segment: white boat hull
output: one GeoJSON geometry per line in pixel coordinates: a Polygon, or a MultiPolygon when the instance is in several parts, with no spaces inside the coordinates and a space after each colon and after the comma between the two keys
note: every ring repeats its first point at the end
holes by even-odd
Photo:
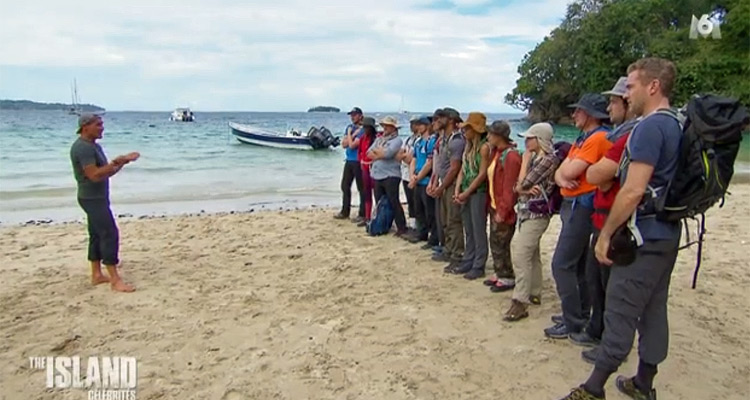
{"type": "Polygon", "coordinates": [[[284,149],[305,150],[313,150],[313,148],[306,144],[296,144],[280,143],[270,142],[263,140],[259,140],[235,135],[238,141],[242,142],[242,143],[260,146],[276,148],[284,149]]]}

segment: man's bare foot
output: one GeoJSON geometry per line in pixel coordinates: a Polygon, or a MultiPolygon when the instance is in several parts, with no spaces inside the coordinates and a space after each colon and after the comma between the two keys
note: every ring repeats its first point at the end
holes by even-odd
{"type": "Polygon", "coordinates": [[[111,288],[113,291],[124,292],[128,293],[131,292],[135,291],[135,287],[131,285],[125,284],[122,280],[118,280],[111,283],[111,288]]]}
{"type": "Polygon", "coordinates": [[[109,283],[110,281],[108,277],[102,274],[103,275],[93,276],[92,279],[92,285],[98,285],[104,283],[109,283]]]}

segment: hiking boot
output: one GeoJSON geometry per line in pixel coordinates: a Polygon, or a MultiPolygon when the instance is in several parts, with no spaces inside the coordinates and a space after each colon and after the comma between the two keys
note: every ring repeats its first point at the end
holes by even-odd
{"type": "Polygon", "coordinates": [[[344,220],[349,218],[349,216],[342,213],[338,213],[332,218],[340,220],[344,220]]]}
{"type": "Polygon", "coordinates": [[[559,400],[605,400],[605,397],[598,397],[590,393],[584,389],[583,384],[577,388],[573,389],[570,394],[559,400]]]}
{"type": "Polygon", "coordinates": [[[580,346],[587,347],[594,347],[599,344],[599,340],[590,336],[584,329],[583,331],[576,333],[571,333],[569,336],[569,340],[575,344],[580,346]]]}
{"type": "Polygon", "coordinates": [[[419,247],[423,250],[428,250],[433,249],[433,245],[428,243],[427,243],[419,247]]]}
{"type": "Polygon", "coordinates": [[[560,323],[551,327],[544,329],[544,333],[548,338],[555,339],[563,339],[568,338],[570,333],[568,329],[564,323],[560,323]]]}
{"type": "Polygon", "coordinates": [[[562,324],[564,321],[563,316],[560,314],[555,315],[551,316],[551,321],[555,324],[562,324]]]}
{"type": "Polygon", "coordinates": [[[364,222],[366,220],[363,217],[359,216],[356,217],[351,219],[351,222],[357,224],[364,222]]]}
{"type": "Polygon", "coordinates": [[[357,223],[357,226],[360,227],[365,227],[369,221],[363,219],[361,222],[357,223]]]}
{"type": "Polygon", "coordinates": [[[621,375],[616,377],[615,384],[618,390],[622,393],[633,399],[638,400],[656,400],[656,393],[655,389],[651,389],[649,393],[643,393],[635,384],[634,378],[628,378],[621,375]]]}
{"type": "Polygon", "coordinates": [[[476,269],[471,269],[470,271],[463,275],[464,278],[468,280],[473,280],[484,277],[485,276],[485,272],[484,270],[476,269]]]}

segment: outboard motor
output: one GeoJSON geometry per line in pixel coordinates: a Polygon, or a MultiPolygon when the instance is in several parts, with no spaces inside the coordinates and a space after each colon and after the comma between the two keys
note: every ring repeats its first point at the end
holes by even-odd
{"type": "Polygon", "coordinates": [[[333,136],[331,131],[324,127],[318,128],[312,127],[308,133],[308,137],[310,138],[310,142],[314,149],[321,149],[328,148],[332,146],[337,147],[340,143],[339,138],[333,136]]]}

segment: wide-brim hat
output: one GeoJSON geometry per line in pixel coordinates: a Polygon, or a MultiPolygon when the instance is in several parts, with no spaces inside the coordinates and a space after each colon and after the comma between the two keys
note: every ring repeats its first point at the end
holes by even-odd
{"type": "Polygon", "coordinates": [[[602,92],[602,95],[609,96],[613,96],[624,97],[627,91],[627,77],[620,77],[613,88],[608,91],[602,92]]]}
{"type": "Polygon", "coordinates": [[[487,133],[498,136],[503,138],[510,143],[514,143],[510,136],[511,132],[510,125],[506,121],[502,120],[497,120],[499,121],[494,121],[491,125],[487,126],[487,133]]]}
{"type": "Polygon", "coordinates": [[[486,119],[485,113],[477,112],[470,112],[465,122],[459,123],[459,128],[463,128],[468,126],[472,128],[475,132],[482,133],[487,132],[486,119]]]}
{"type": "Polygon", "coordinates": [[[366,126],[375,127],[376,125],[376,121],[373,117],[365,116],[364,118],[363,116],[362,123],[361,121],[362,126],[366,126]]]}
{"type": "Polygon", "coordinates": [[[592,117],[602,120],[608,119],[609,115],[607,111],[608,101],[602,94],[594,93],[585,93],[577,103],[570,104],[568,108],[578,108],[584,111],[592,117]]]}
{"type": "Polygon", "coordinates": [[[399,130],[400,126],[396,118],[392,116],[387,116],[383,118],[382,118],[379,123],[382,126],[389,125],[394,127],[399,130]]]}

